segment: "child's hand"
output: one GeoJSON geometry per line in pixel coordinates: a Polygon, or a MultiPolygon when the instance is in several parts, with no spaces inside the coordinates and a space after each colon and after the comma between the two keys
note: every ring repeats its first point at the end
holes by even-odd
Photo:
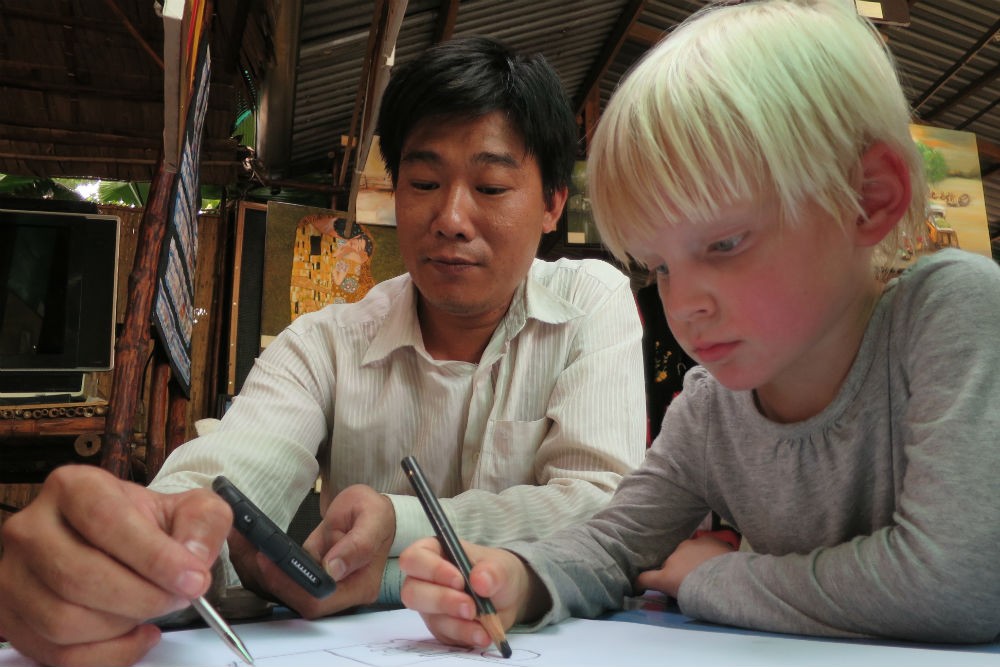
{"type": "Polygon", "coordinates": [[[683,541],[666,560],[661,569],[644,571],[636,579],[637,588],[657,590],[677,599],[681,584],[687,575],[709,559],[734,551],[733,547],[730,543],[709,535],[683,541]]]}
{"type": "MultiPolygon", "coordinates": [[[[442,643],[483,648],[490,645],[491,639],[477,619],[476,603],[465,591],[465,582],[458,568],[444,557],[438,539],[426,538],[414,543],[400,554],[399,564],[406,577],[401,590],[401,599],[406,606],[419,612],[433,635],[442,643]]],[[[472,587],[478,595],[490,598],[505,630],[527,615],[537,613],[533,607],[529,608],[533,595],[547,599],[544,588],[516,555],[504,550],[483,547],[462,541],[462,545],[474,565],[471,574],[472,587]]]]}

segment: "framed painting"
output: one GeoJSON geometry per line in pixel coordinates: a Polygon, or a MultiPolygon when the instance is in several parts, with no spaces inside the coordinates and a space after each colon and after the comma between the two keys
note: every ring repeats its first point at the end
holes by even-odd
{"type": "Polygon", "coordinates": [[[601,247],[601,240],[593,216],[587,189],[587,179],[586,174],[587,162],[578,160],[575,164],[564,212],[565,243],[569,246],[601,247]]]}

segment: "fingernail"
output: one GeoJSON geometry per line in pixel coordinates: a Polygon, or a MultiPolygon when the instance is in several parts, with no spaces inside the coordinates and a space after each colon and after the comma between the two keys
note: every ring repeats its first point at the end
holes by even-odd
{"type": "Polygon", "coordinates": [[[183,597],[178,597],[171,602],[169,608],[163,613],[173,613],[185,609],[191,605],[191,600],[187,598],[183,597]]]}
{"type": "Polygon", "coordinates": [[[459,611],[460,617],[464,619],[471,620],[475,617],[475,612],[473,606],[466,603],[460,604],[459,611]]]}
{"type": "Polygon", "coordinates": [[[346,566],[342,559],[335,558],[326,562],[324,566],[327,573],[336,581],[340,581],[346,573],[346,566]]]}
{"type": "Polygon", "coordinates": [[[195,540],[189,540],[183,544],[189,551],[203,561],[207,562],[210,554],[210,551],[207,546],[200,542],[195,540]]]}
{"type": "Polygon", "coordinates": [[[204,573],[189,570],[182,573],[177,582],[177,590],[189,598],[195,598],[202,593],[205,587],[206,581],[206,577],[204,573]]]}
{"type": "Polygon", "coordinates": [[[475,631],[474,643],[478,646],[486,646],[490,644],[491,640],[485,632],[486,631],[475,631]]]}

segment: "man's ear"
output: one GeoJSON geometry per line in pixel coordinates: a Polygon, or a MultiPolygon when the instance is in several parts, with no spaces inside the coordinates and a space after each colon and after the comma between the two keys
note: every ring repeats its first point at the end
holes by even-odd
{"type": "Polygon", "coordinates": [[[568,187],[563,187],[555,190],[550,198],[545,199],[545,211],[543,223],[543,233],[548,233],[555,230],[568,197],[568,187]]]}
{"type": "Polygon", "coordinates": [[[878,142],[869,147],[861,157],[862,181],[860,187],[860,204],[867,217],[859,217],[856,224],[859,244],[866,246],[875,246],[890,232],[906,213],[910,205],[911,195],[910,172],[903,158],[886,143],[878,142]]]}

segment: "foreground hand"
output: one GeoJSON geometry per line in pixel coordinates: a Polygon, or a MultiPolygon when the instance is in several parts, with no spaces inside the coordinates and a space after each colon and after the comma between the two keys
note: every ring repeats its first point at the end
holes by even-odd
{"type": "Polygon", "coordinates": [[[311,596],[234,530],[229,539],[231,559],[244,585],[262,596],[280,601],[306,618],[316,618],[377,601],[384,571],[395,533],[395,510],[387,497],[364,485],[354,485],[344,490],[335,497],[326,511],[322,522],[303,543],[304,549],[320,563],[337,582],[337,589],[333,594],[320,600],[311,596]]]}
{"type": "Polygon", "coordinates": [[[144,621],[186,607],[193,598],[205,593],[210,585],[210,568],[232,523],[232,515],[227,505],[207,489],[172,495],[159,494],[117,478],[93,466],[64,466],[52,471],[34,502],[4,522],[2,533],[3,553],[0,563],[0,632],[22,653],[47,665],[127,665],[137,661],[159,640],[160,630],[144,621]]]}
{"type": "MultiPolygon", "coordinates": [[[[414,543],[400,554],[400,569],[406,574],[401,594],[404,605],[419,612],[428,628],[437,639],[446,644],[477,647],[490,646],[491,638],[477,619],[475,600],[465,592],[465,582],[458,568],[443,556],[440,544],[436,538],[425,538],[414,543]]],[[[539,617],[549,603],[544,587],[531,570],[513,553],[499,549],[484,547],[462,541],[462,545],[474,565],[470,574],[473,590],[480,596],[490,598],[505,630],[517,622],[539,617]]]]}
{"type": "Polygon", "coordinates": [[[649,589],[661,591],[674,598],[678,597],[679,590],[684,579],[694,570],[709,559],[734,551],[733,546],[727,542],[709,535],[683,541],[666,560],[661,569],[644,571],[636,578],[637,589],[649,589]]]}

